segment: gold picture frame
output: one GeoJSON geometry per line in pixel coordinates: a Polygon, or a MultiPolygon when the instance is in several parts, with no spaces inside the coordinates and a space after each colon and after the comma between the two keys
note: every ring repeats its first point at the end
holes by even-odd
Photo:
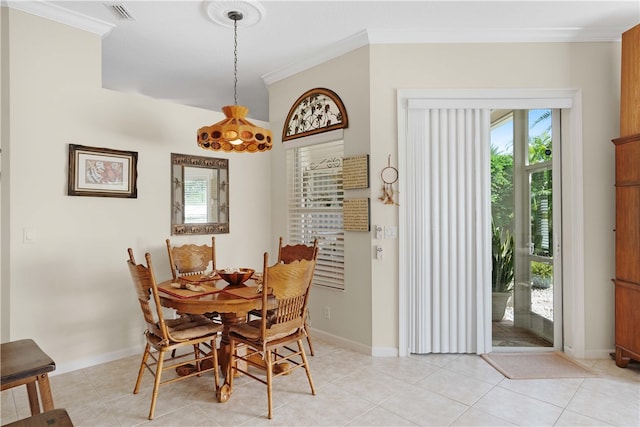
{"type": "Polygon", "coordinates": [[[69,144],[68,196],[77,196],[111,197],[126,198],[137,198],[137,161],[138,153],[133,151],[126,151],[72,144],[69,144]]]}

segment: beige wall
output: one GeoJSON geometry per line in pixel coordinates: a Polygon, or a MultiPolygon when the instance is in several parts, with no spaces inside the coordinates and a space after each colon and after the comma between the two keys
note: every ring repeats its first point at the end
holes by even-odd
{"type": "MultiPolygon", "coordinates": [[[[610,140],[618,135],[619,43],[540,44],[402,45],[363,47],[270,86],[270,113],[275,142],[273,151],[259,155],[204,153],[195,145],[195,129],[221,119],[221,114],[100,89],[100,40],[98,36],[17,11],[2,8],[2,163],[1,188],[2,200],[1,307],[2,341],[34,337],[57,362],[59,371],[69,370],[140,351],[142,324],[125,264],[127,246],[132,246],[140,258],[147,249],[153,255],[158,278],[169,277],[164,241],[169,235],[169,152],[230,158],[231,234],[217,236],[219,265],[261,266],[261,253],[268,248],[273,255],[279,235],[286,236],[285,155],[280,138],[286,114],[299,95],[312,87],[326,87],[337,92],[347,108],[351,125],[345,132],[345,156],[370,154],[370,189],[348,191],[347,197],[371,197],[371,225],[398,225],[397,208],[380,203],[380,172],[391,154],[391,164],[397,166],[396,88],[573,88],[582,90],[584,190],[584,284],[584,301],[574,307],[586,320],[574,330],[584,329],[585,356],[603,355],[613,347],[613,292],[610,281],[613,274],[613,152],[610,140]],[[138,196],[137,200],[66,196],[68,143],[135,151],[139,153],[138,196]],[[26,227],[35,229],[36,242],[24,245],[21,234],[26,227]]],[[[379,355],[394,354],[398,344],[398,240],[375,240],[372,233],[347,232],[346,237],[346,291],[313,288],[310,326],[318,331],[379,355]],[[384,260],[374,260],[373,246],[384,246],[384,260]],[[331,306],[331,319],[323,319],[323,306],[331,306]]],[[[204,242],[208,236],[172,240],[204,242]]]]}
{"type": "MultiPolygon", "coordinates": [[[[170,235],[170,152],[229,158],[230,178],[230,233],[216,236],[218,265],[262,268],[262,252],[272,246],[270,229],[270,188],[261,183],[268,182],[270,174],[269,152],[257,155],[205,152],[196,146],[196,132],[199,127],[221,120],[223,114],[101,89],[101,41],[98,36],[12,9],[1,8],[10,18],[2,26],[2,70],[8,69],[8,88],[2,87],[2,341],[34,338],[57,363],[59,371],[73,369],[141,351],[143,322],[125,262],[127,247],[132,247],[141,263],[145,250],[152,253],[157,279],[170,278],[165,242],[170,235]],[[138,199],[129,199],[67,196],[68,143],[133,151],[138,151],[138,199]],[[35,229],[35,243],[26,244],[22,242],[23,228],[35,229]],[[9,112],[5,107],[5,99],[9,99],[9,112]]],[[[210,241],[210,236],[175,236],[172,241],[179,244],[188,241],[199,243],[210,241]]]]}
{"type": "MultiPolygon", "coordinates": [[[[518,88],[582,89],[583,117],[582,141],[584,176],[584,307],[572,307],[586,313],[585,355],[605,355],[613,346],[613,291],[610,280],[614,268],[613,245],[614,204],[613,195],[613,152],[611,140],[616,135],[619,111],[619,43],[566,43],[506,44],[389,45],[372,47],[371,68],[372,164],[384,164],[385,150],[380,148],[392,137],[396,143],[393,153],[397,153],[396,124],[388,120],[375,120],[381,117],[396,117],[395,90],[399,88],[518,88]]],[[[385,302],[397,296],[397,287],[383,287],[373,282],[374,319],[394,319],[398,316],[385,302]]],[[[396,342],[397,325],[379,322],[387,329],[374,331],[374,337],[381,339],[377,346],[388,346],[396,342]]],[[[582,286],[580,282],[569,286],[582,286]]]]}
{"type": "MultiPolygon", "coordinates": [[[[350,117],[350,126],[345,141],[357,131],[363,139],[354,154],[370,154],[371,176],[371,224],[398,225],[398,209],[378,201],[381,183],[379,174],[391,155],[391,164],[397,166],[397,125],[396,90],[400,88],[421,89],[480,89],[501,88],[524,89],[580,89],[582,93],[583,128],[582,139],[584,182],[578,182],[584,195],[584,263],[581,267],[585,282],[566,284],[570,287],[584,287],[584,302],[568,300],[571,319],[585,319],[584,324],[572,325],[567,341],[583,348],[576,354],[604,357],[613,346],[613,291],[610,280],[613,274],[613,150],[610,140],[617,135],[619,92],[619,43],[548,43],[516,44],[488,44],[372,45],[368,58],[364,48],[270,86],[272,125],[279,130],[287,110],[299,95],[312,87],[325,86],[337,92],[343,99],[350,117]],[[355,72],[368,66],[369,88],[365,80],[365,72],[355,72]],[[370,106],[364,103],[370,97],[370,106]]],[[[371,275],[371,284],[354,285],[348,282],[345,296],[333,291],[315,290],[315,314],[313,326],[370,347],[374,354],[390,354],[398,345],[398,240],[375,240],[372,234],[355,236],[347,235],[349,254],[357,254],[366,262],[359,264],[347,263],[347,277],[371,275]],[[358,292],[371,289],[372,328],[353,329],[347,325],[359,318],[360,310],[355,310],[348,292],[352,287],[358,292]],[[339,308],[349,311],[339,316],[344,325],[317,320],[330,297],[334,315],[339,308]],[[385,252],[383,261],[373,260],[372,247],[381,243],[385,252]],[[370,272],[363,271],[369,265],[370,272]]],[[[278,159],[274,157],[273,187],[284,185],[284,176],[278,173],[278,159]]],[[[285,217],[284,204],[274,199],[273,219],[285,217]]],[[[564,251],[576,250],[569,241],[565,243],[564,251]]],[[[284,224],[273,224],[282,230],[284,224]]],[[[404,201],[400,193],[399,204],[404,201]]]]}
{"type": "MultiPolygon", "coordinates": [[[[310,89],[318,87],[329,88],[338,94],[346,108],[349,119],[349,126],[344,132],[344,157],[368,154],[370,140],[369,117],[369,48],[361,48],[351,53],[332,60],[301,73],[289,79],[274,84],[269,87],[270,119],[274,135],[274,146],[272,160],[272,188],[277,190],[272,192],[272,233],[286,237],[286,153],[281,142],[282,131],[287,114],[299,96],[310,89]]],[[[369,349],[372,343],[371,294],[371,243],[370,232],[345,232],[345,290],[341,291],[317,287],[312,288],[310,303],[310,321],[312,329],[318,329],[326,334],[360,344],[369,349]],[[322,312],[326,305],[331,308],[331,319],[325,319],[322,312]]],[[[347,190],[344,198],[369,197],[369,190],[347,190]]]]}

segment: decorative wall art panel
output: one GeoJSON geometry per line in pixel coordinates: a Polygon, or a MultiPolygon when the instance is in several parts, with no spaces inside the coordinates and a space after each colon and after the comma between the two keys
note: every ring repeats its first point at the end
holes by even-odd
{"type": "Polygon", "coordinates": [[[370,198],[359,198],[357,199],[344,199],[343,204],[343,226],[345,231],[370,231],[370,223],[369,219],[370,207],[370,198]]]}
{"type": "Polygon", "coordinates": [[[343,163],[343,189],[347,190],[350,189],[360,189],[369,187],[369,155],[364,155],[362,156],[344,158],[343,163]]]}
{"type": "Polygon", "coordinates": [[[335,92],[325,88],[316,88],[308,91],[301,95],[290,110],[286,120],[283,131],[282,142],[302,137],[329,131],[348,127],[348,117],[344,106],[341,100],[335,92]]]}

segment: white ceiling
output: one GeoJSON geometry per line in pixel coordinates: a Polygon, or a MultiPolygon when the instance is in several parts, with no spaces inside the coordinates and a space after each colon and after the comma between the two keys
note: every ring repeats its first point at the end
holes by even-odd
{"type": "MultiPolygon", "coordinates": [[[[519,0],[483,1],[479,0],[403,1],[282,1],[262,0],[263,13],[261,21],[251,27],[240,21],[238,32],[238,103],[250,107],[249,117],[268,121],[268,98],[267,85],[294,73],[368,43],[563,41],[602,41],[619,40],[621,33],[640,22],[640,0],[569,1],[519,0]]],[[[233,28],[214,23],[207,14],[208,3],[215,3],[218,9],[233,10],[251,2],[233,1],[113,1],[3,1],[3,4],[103,35],[103,87],[115,90],[140,93],[158,99],[219,111],[223,105],[233,104],[233,28]],[[135,20],[121,20],[108,5],[122,5],[135,20]]]]}

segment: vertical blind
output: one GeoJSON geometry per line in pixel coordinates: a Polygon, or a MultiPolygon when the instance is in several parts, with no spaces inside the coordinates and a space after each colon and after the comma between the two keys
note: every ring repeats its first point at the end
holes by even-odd
{"type": "Polygon", "coordinates": [[[341,140],[290,149],[287,153],[288,211],[288,237],[290,242],[309,244],[317,237],[319,245],[319,250],[313,284],[340,289],[344,289],[344,258],[343,201],[344,196],[342,175],[343,141],[341,140]]]}
{"type": "Polygon", "coordinates": [[[402,212],[407,235],[401,268],[405,268],[408,282],[409,318],[409,351],[413,353],[483,353],[491,350],[491,337],[490,312],[491,308],[490,181],[489,141],[490,135],[490,109],[438,109],[412,108],[410,103],[407,117],[406,178],[406,206],[402,212]]]}

